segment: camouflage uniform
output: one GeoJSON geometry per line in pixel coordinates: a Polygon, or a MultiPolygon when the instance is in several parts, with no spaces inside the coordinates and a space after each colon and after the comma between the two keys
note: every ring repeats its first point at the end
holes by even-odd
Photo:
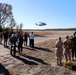
{"type": "Polygon", "coordinates": [[[66,61],[69,61],[67,60],[71,61],[71,51],[70,47],[71,41],[69,38],[69,36],[66,36],[66,40],[64,42],[65,54],[64,52],[66,61]]]}
{"type": "Polygon", "coordinates": [[[62,49],[63,43],[61,40],[57,41],[56,43],[57,53],[56,51],[57,60],[62,60],[63,52],[63,47],[62,49]]]}

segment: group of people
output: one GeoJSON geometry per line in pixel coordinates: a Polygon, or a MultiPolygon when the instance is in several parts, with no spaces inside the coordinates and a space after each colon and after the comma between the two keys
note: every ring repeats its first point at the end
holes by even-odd
{"type": "Polygon", "coordinates": [[[16,46],[18,48],[19,54],[22,54],[23,48],[23,43],[25,47],[26,45],[27,47],[28,37],[29,39],[29,46],[33,48],[34,46],[34,40],[35,34],[34,36],[33,32],[29,33],[29,35],[26,31],[24,34],[21,32],[16,33],[14,32],[10,33],[10,34],[6,31],[4,32],[0,32],[0,44],[2,44],[2,39],[4,41],[4,45],[3,43],[4,47],[5,47],[9,46],[7,45],[10,44],[10,50],[11,48],[10,53],[10,54],[14,56],[16,55],[16,46]]]}
{"type": "MultiPolygon", "coordinates": [[[[33,48],[34,48],[34,38],[35,36],[32,31],[29,35],[26,31],[24,34],[21,32],[15,33],[11,33],[9,34],[6,30],[3,34],[3,32],[0,32],[0,44],[2,44],[2,39],[4,39],[4,45],[3,43],[4,47],[7,47],[7,44],[10,43],[10,47],[11,51],[10,49],[10,54],[15,56],[16,54],[16,46],[18,48],[19,54],[22,54],[23,48],[23,43],[25,47],[25,44],[27,47],[28,38],[29,36],[29,46],[33,48]]],[[[59,39],[56,43],[55,45],[57,49],[56,49],[57,63],[58,65],[62,64],[62,60],[64,55],[65,57],[66,62],[69,62],[67,61],[71,62],[71,61],[76,59],[76,31],[73,35],[72,37],[71,35],[71,37],[67,35],[64,41],[63,42],[61,37],[59,37],[59,39]]]]}
{"type": "Polygon", "coordinates": [[[65,56],[66,63],[67,62],[71,62],[73,59],[73,61],[76,60],[76,31],[73,35],[72,37],[71,35],[71,37],[67,35],[68,36],[66,36],[64,41],[63,42],[61,37],[60,36],[58,41],[56,41],[55,47],[56,45],[56,50],[57,64],[59,65],[63,64],[62,63],[63,56],[65,56]]]}

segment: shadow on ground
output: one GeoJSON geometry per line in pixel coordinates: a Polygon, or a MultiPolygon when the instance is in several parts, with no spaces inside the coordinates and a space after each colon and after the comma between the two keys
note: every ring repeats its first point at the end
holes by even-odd
{"type": "Polygon", "coordinates": [[[65,67],[73,71],[76,71],[76,64],[72,63],[67,63],[66,62],[65,67]]]}
{"type": "Polygon", "coordinates": [[[25,49],[32,50],[33,51],[37,51],[33,48],[29,47],[22,47],[25,49]]]}
{"type": "Polygon", "coordinates": [[[3,75],[10,75],[9,71],[0,63],[0,74],[3,75]]]}
{"type": "Polygon", "coordinates": [[[35,34],[35,37],[47,37],[44,35],[39,35],[35,34]]]}
{"type": "Polygon", "coordinates": [[[72,66],[71,70],[76,71],[76,65],[72,65],[72,66]]]}
{"type": "Polygon", "coordinates": [[[31,60],[33,60],[42,64],[47,65],[49,65],[42,60],[42,59],[31,56],[25,54],[23,55],[22,56],[27,58],[31,60]]]}
{"type": "Polygon", "coordinates": [[[55,52],[47,48],[38,47],[34,47],[34,49],[43,50],[41,51],[49,52],[53,52],[53,53],[55,52]]]}
{"type": "Polygon", "coordinates": [[[47,48],[37,47],[35,46],[34,48],[28,47],[24,47],[22,48],[34,51],[41,50],[41,51],[50,52],[54,53],[54,51],[47,48]]]}
{"type": "MultiPolygon", "coordinates": [[[[41,50],[46,52],[50,52],[54,53],[54,51],[47,48],[37,47],[32,48],[30,47],[23,47],[23,49],[33,50],[34,51],[41,50]]],[[[6,46],[8,47],[4,47],[10,50],[10,46],[6,46]]],[[[15,47],[17,48],[17,46],[15,47]]],[[[17,50],[17,51],[18,51],[19,50],[17,50]]]]}
{"type": "Polygon", "coordinates": [[[32,65],[38,65],[38,63],[28,60],[19,56],[15,56],[15,58],[25,63],[25,64],[32,65]]]}

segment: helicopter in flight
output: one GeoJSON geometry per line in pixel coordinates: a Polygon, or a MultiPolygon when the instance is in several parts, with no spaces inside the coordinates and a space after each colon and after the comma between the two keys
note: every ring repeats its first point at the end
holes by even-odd
{"type": "Polygon", "coordinates": [[[43,22],[36,22],[38,23],[34,23],[38,26],[45,26],[47,24],[43,22]]]}

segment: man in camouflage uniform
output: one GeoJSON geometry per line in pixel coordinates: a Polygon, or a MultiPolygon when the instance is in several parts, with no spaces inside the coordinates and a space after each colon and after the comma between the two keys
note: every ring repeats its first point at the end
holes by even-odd
{"type": "Polygon", "coordinates": [[[71,63],[71,51],[70,47],[71,41],[69,38],[69,36],[66,36],[66,40],[64,42],[65,53],[64,51],[66,62],[70,61],[71,63]]]}

